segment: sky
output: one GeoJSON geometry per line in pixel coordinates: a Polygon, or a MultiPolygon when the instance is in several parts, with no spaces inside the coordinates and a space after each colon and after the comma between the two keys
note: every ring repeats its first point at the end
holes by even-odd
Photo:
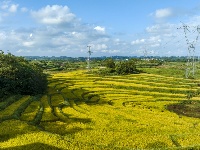
{"type": "Polygon", "coordinates": [[[91,46],[92,57],[111,56],[181,56],[200,55],[200,1],[198,0],[140,0],[42,0],[38,1],[34,0],[2,0],[0,3],[0,49],[6,53],[9,52],[18,56],[57,56],[84,57],[88,56],[88,46],[91,46]]]}

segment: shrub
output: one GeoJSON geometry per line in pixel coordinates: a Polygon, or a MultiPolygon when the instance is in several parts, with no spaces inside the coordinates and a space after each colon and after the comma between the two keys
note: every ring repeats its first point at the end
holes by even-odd
{"type": "Polygon", "coordinates": [[[115,69],[118,75],[119,74],[123,74],[121,75],[126,74],[134,74],[139,73],[139,70],[136,69],[136,66],[134,61],[130,60],[128,61],[122,61],[117,64],[115,68],[115,69]]]}
{"type": "Polygon", "coordinates": [[[114,69],[115,67],[115,63],[113,59],[111,58],[109,58],[105,60],[104,63],[107,68],[114,69]]]}
{"type": "Polygon", "coordinates": [[[132,59],[133,60],[123,61],[122,61],[115,63],[113,59],[110,58],[105,60],[104,65],[107,67],[104,69],[100,69],[97,73],[97,74],[104,75],[120,75],[133,74],[137,74],[143,72],[141,71],[137,69],[136,70],[136,66],[135,64],[136,60],[132,59]]]}

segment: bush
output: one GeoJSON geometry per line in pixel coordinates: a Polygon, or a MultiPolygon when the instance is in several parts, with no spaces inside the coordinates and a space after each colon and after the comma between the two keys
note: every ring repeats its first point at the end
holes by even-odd
{"type": "Polygon", "coordinates": [[[106,67],[105,69],[100,69],[97,73],[97,74],[104,75],[120,75],[133,74],[137,74],[143,72],[141,71],[137,69],[136,70],[136,66],[135,62],[136,62],[134,59],[126,61],[122,61],[115,63],[113,59],[106,59],[104,62],[104,63],[106,67]]]}
{"type": "Polygon", "coordinates": [[[113,59],[111,58],[109,58],[105,60],[104,63],[107,68],[109,68],[114,69],[115,67],[115,63],[113,59]]]}
{"type": "Polygon", "coordinates": [[[123,74],[121,75],[126,74],[134,74],[139,73],[139,70],[136,69],[136,66],[134,61],[130,60],[128,61],[122,61],[117,64],[115,69],[117,74],[123,74]]]}
{"type": "Polygon", "coordinates": [[[36,65],[31,63],[23,58],[24,57],[17,57],[9,53],[5,55],[2,51],[0,54],[0,89],[1,89],[0,93],[0,97],[2,97],[11,94],[17,94],[32,95],[41,94],[45,92],[47,87],[47,76],[44,74],[42,69],[36,65]]]}

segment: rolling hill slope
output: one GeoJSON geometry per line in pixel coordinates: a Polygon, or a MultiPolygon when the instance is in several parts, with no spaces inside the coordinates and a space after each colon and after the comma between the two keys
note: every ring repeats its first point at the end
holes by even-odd
{"type": "MultiPolygon", "coordinates": [[[[198,88],[197,84],[200,81],[170,77],[165,77],[160,75],[148,74],[143,73],[123,76],[98,76],[82,71],[76,71],[65,73],[56,73],[49,76],[49,83],[47,95],[27,96],[12,96],[5,101],[0,103],[0,147],[3,149],[79,149],[135,149],[167,148],[171,149],[178,148],[200,147],[200,119],[188,117],[182,115],[178,115],[166,109],[166,105],[178,103],[186,99],[186,95],[187,91],[194,91],[198,88]]],[[[193,99],[198,100],[198,96],[193,99]]]]}

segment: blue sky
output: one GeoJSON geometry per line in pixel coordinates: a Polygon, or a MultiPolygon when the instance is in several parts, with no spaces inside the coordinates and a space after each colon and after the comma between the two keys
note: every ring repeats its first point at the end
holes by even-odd
{"type": "Polygon", "coordinates": [[[146,55],[157,56],[188,56],[188,51],[195,52],[195,55],[200,55],[200,37],[197,39],[199,35],[198,25],[200,25],[200,0],[167,0],[163,1],[157,0],[47,0],[36,1],[32,0],[27,1],[23,0],[2,0],[0,3],[0,48],[6,52],[8,51],[15,55],[22,56],[69,56],[74,57],[87,56],[87,45],[91,45],[92,56],[142,56],[146,55]],[[188,30],[184,30],[183,23],[188,26],[188,30]],[[196,48],[191,48],[193,46],[196,48]]]}

